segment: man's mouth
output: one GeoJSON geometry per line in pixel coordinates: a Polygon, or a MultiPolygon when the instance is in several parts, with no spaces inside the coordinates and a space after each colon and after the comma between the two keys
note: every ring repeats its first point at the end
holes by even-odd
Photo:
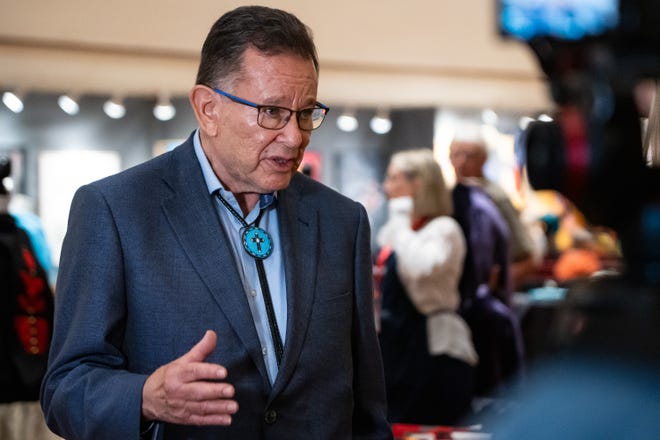
{"type": "Polygon", "coordinates": [[[293,158],[289,159],[281,157],[274,157],[269,159],[271,163],[277,170],[282,171],[290,171],[295,164],[296,164],[296,160],[293,158]]]}

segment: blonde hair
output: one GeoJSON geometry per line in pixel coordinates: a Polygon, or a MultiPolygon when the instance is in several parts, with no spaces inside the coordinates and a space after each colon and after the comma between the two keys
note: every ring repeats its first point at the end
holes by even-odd
{"type": "Polygon", "coordinates": [[[442,172],[430,149],[416,149],[396,152],[390,159],[390,164],[399,171],[405,175],[407,179],[417,182],[417,189],[413,196],[413,216],[420,218],[424,217],[431,218],[452,215],[453,211],[453,205],[450,193],[446,186],[442,172]]]}

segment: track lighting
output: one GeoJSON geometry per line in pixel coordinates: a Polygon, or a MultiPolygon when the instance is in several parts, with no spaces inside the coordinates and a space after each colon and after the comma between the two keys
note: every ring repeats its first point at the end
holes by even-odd
{"type": "Polygon", "coordinates": [[[14,113],[19,113],[23,111],[24,105],[22,100],[21,93],[15,92],[5,91],[2,98],[2,102],[14,113]]]}
{"type": "Polygon", "coordinates": [[[494,110],[490,109],[484,109],[481,113],[481,118],[483,123],[487,125],[494,126],[497,124],[499,117],[497,113],[494,110]]]}
{"type": "Polygon", "coordinates": [[[352,110],[345,110],[337,119],[336,124],[339,129],[345,132],[351,132],[357,129],[359,124],[354,111],[352,110]]]}
{"type": "Polygon", "coordinates": [[[125,115],[126,111],[125,107],[123,104],[121,99],[117,98],[112,98],[104,102],[103,109],[107,116],[114,119],[120,119],[125,115]]]}
{"type": "Polygon", "coordinates": [[[534,121],[534,119],[528,116],[524,116],[520,118],[518,122],[518,126],[522,131],[526,130],[526,129],[530,123],[534,121]]]}
{"type": "Polygon", "coordinates": [[[176,114],[176,109],[168,97],[164,96],[159,97],[157,102],[153,109],[153,113],[156,118],[161,121],[168,121],[172,119],[176,114]]]}
{"type": "Polygon", "coordinates": [[[58,104],[61,109],[66,113],[70,115],[75,115],[79,113],[80,108],[76,98],[71,95],[66,94],[59,96],[58,100],[58,104]]]}
{"type": "Polygon", "coordinates": [[[389,132],[392,127],[392,123],[389,116],[389,112],[385,110],[378,110],[375,115],[371,118],[370,123],[370,127],[373,132],[377,134],[385,134],[389,132]]]}

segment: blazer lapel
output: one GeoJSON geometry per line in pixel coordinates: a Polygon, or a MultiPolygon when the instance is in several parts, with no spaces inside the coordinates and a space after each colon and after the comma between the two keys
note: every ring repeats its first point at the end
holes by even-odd
{"type": "Polygon", "coordinates": [[[163,178],[173,191],[172,197],[164,200],[162,207],[181,245],[215,301],[247,349],[265,380],[268,384],[268,377],[263,360],[259,341],[237,268],[226,234],[219,220],[207,188],[190,139],[185,144],[177,148],[172,154],[171,165],[163,178]],[[236,286],[231,289],[226,286],[236,286]]]}
{"type": "Polygon", "coordinates": [[[318,252],[318,229],[317,211],[306,203],[304,196],[300,191],[300,185],[296,184],[298,176],[294,176],[291,185],[286,189],[280,192],[278,203],[278,216],[285,263],[287,295],[287,320],[286,339],[282,361],[271,395],[271,400],[288,382],[295,368],[305,337],[314,298],[318,252]]]}

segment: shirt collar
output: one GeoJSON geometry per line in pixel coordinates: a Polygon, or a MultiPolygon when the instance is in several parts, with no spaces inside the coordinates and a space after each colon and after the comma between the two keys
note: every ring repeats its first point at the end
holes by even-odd
{"type": "MultiPolygon", "coordinates": [[[[209,194],[212,194],[219,191],[223,197],[233,199],[235,198],[232,193],[225,189],[213,170],[210,163],[203,150],[199,133],[199,129],[196,129],[193,138],[194,150],[198,161],[201,167],[202,171],[209,194]]],[[[277,192],[265,194],[260,194],[259,205],[260,209],[264,209],[274,204],[277,199],[277,192]]]]}

